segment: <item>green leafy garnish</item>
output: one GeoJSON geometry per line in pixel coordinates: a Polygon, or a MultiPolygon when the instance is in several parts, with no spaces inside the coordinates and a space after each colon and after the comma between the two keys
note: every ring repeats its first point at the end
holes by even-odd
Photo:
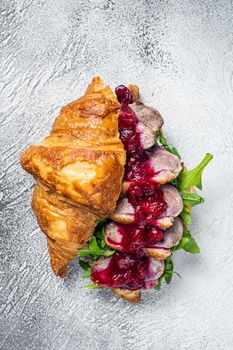
{"type": "Polygon", "coordinates": [[[88,246],[86,247],[85,247],[78,251],[78,256],[83,258],[88,257],[91,255],[91,252],[88,246]]]}
{"type": "Polygon", "coordinates": [[[180,159],[181,157],[177,149],[176,148],[169,145],[166,139],[163,135],[162,131],[160,131],[160,132],[156,139],[159,145],[163,146],[164,148],[165,149],[171,153],[172,153],[179,157],[180,159]]]}
{"type": "Polygon", "coordinates": [[[163,274],[159,277],[158,282],[158,283],[154,288],[159,291],[160,291],[162,282],[164,279],[167,284],[171,284],[170,283],[172,279],[173,274],[175,274],[181,278],[181,277],[175,270],[174,272],[174,267],[173,262],[170,256],[164,260],[165,266],[163,274]]]}
{"type": "Polygon", "coordinates": [[[98,256],[103,255],[103,249],[98,246],[97,240],[95,236],[94,235],[88,245],[88,246],[90,250],[90,251],[94,258],[98,258],[98,256]]]}
{"type": "Polygon", "coordinates": [[[190,206],[185,206],[184,204],[184,207],[180,215],[185,225],[190,225],[192,223],[191,208],[190,206]]]}
{"type": "Polygon", "coordinates": [[[88,285],[84,285],[85,288],[89,289],[93,289],[102,288],[102,287],[95,284],[92,284],[88,285]]]}
{"type": "Polygon", "coordinates": [[[83,270],[85,271],[82,277],[85,278],[89,278],[91,276],[92,270],[91,266],[88,262],[81,260],[79,260],[79,263],[83,270]]]}
{"type": "Polygon", "coordinates": [[[194,254],[196,254],[200,252],[200,249],[195,240],[191,234],[189,230],[185,225],[183,235],[178,245],[172,248],[171,250],[174,252],[178,250],[183,249],[187,252],[194,254]]]}
{"type": "Polygon", "coordinates": [[[181,191],[180,193],[182,197],[184,205],[187,206],[189,205],[194,206],[203,203],[205,200],[196,193],[195,192],[193,193],[185,191],[181,191]]]}
{"type": "Polygon", "coordinates": [[[87,262],[80,260],[79,263],[82,269],[86,271],[89,271],[91,268],[90,264],[87,262]]]}
{"type": "Polygon", "coordinates": [[[190,189],[193,185],[194,186],[201,190],[202,188],[202,173],[204,169],[213,158],[212,154],[207,153],[204,158],[194,169],[190,170],[183,169],[179,175],[178,178],[178,184],[179,188],[181,191],[190,189]]]}
{"type": "Polygon", "coordinates": [[[181,215],[182,221],[183,219],[184,224],[189,225],[192,223],[192,219],[191,215],[192,207],[196,205],[200,204],[204,202],[204,198],[200,197],[197,193],[193,193],[183,190],[185,191],[181,191],[180,193],[182,197],[184,206],[181,215]]]}
{"type": "Polygon", "coordinates": [[[107,246],[104,239],[105,235],[105,231],[107,223],[106,219],[101,221],[97,222],[94,233],[90,241],[89,241],[87,246],[78,251],[78,256],[82,258],[86,258],[91,260],[95,260],[102,256],[108,257],[114,254],[116,252],[108,246],[107,246]]]}

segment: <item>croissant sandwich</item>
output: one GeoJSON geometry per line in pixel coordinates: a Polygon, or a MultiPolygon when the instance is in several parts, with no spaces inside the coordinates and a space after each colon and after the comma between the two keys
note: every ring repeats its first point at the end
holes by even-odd
{"type": "Polygon", "coordinates": [[[155,288],[160,289],[162,280],[170,284],[173,272],[172,254],[180,248],[192,253],[199,253],[198,246],[188,229],[191,219],[191,207],[204,201],[196,192],[195,187],[201,189],[201,176],[204,168],[213,157],[208,153],[198,166],[188,171],[181,162],[180,156],[176,148],[170,146],[161,131],[164,121],[158,110],[140,103],[139,90],[136,85],[118,86],[114,93],[110,87],[105,85],[100,77],[95,77],[89,85],[84,95],[62,108],[60,114],[54,121],[51,132],[40,145],[29,147],[21,156],[20,162],[23,168],[35,177],[35,182],[32,201],[32,207],[41,229],[46,235],[51,263],[55,275],[62,277],[66,276],[69,263],[78,255],[80,264],[85,271],[84,276],[92,281],[87,288],[111,288],[117,296],[134,303],[139,302],[141,297],[141,289],[155,288]]]}

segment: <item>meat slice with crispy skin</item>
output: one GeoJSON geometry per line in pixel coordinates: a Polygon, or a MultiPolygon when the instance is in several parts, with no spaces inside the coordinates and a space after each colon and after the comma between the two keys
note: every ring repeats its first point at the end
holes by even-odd
{"type": "Polygon", "coordinates": [[[144,125],[143,123],[139,122],[138,123],[136,129],[137,131],[140,135],[140,141],[143,148],[143,149],[147,149],[153,146],[155,143],[156,142],[155,135],[154,131],[150,128],[144,125]]]}
{"type": "MultiPolygon", "coordinates": [[[[183,234],[183,226],[181,218],[175,218],[173,226],[168,229],[164,232],[162,242],[154,241],[149,240],[145,232],[143,237],[137,235],[137,231],[133,237],[134,241],[132,242],[132,246],[136,248],[144,249],[148,254],[157,258],[161,259],[161,254],[167,256],[171,255],[169,249],[178,244],[183,234]]],[[[130,231],[127,231],[127,226],[112,222],[107,225],[106,230],[105,240],[106,244],[116,250],[125,252],[130,251],[131,247],[131,242],[129,246],[129,243],[131,239],[130,231]],[[127,234],[126,244],[124,239],[127,234]]]]}
{"type": "Polygon", "coordinates": [[[158,279],[164,271],[164,262],[156,260],[146,255],[141,256],[134,254],[127,254],[118,252],[108,258],[102,257],[95,261],[92,268],[91,280],[96,284],[103,287],[114,288],[119,288],[131,290],[135,291],[143,288],[147,289],[152,287],[156,285],[158,279]]]}
{"type": "Polygon", "coordinates": [[[164,121],[162,117],[159,112],[155,109],[151,107],[146,106],[141,102],[136,102],[134,103],[129,105],[129,106],[137,116],[138,120],[148,127],[152,129],[154,131],[155,135],[159,135],[158,134],[163,125],[164,121]]]}
{"type": "MultiPolygon", "coordinates": [[[[167,151],[161,147],[155,147],[150,157],[146,162],[153,171],[153,175],[151,172],[148,175],[145,171],[144,181],[153,181],[159,184],[164,184],[171,181],[177,177],[182,170],[182,166],[179,158],[175,155],[167,151]]],[[[122,190],[124,192],[126,192],[132,182],[136,181],[133,179],[129,181],[125,180],[123,181],[122,190]]],[[[132,175],[133,177],[133,171],[131,171],[132,175]]]]}
{"type": "MultiPolygon", "coordinates": [[[[183,209],[183,202],[180,194],[174,186],[170,185],[164,185],[161,187],[164,196],[164,200],[167,204],[167,209],[161,217],[157,219],[157,226],[161,228],[161,229],[165,229],[172,226],[174,220],[173,218],[179,215],[183,209]]],[[[118,202],[116,209],[112,215],[111,214],[111,219],[116,222],[123,223],[133,223],[135,220],[135,211],[134,207],[130,204],[129,199],[125,197],[118,202]]]]}

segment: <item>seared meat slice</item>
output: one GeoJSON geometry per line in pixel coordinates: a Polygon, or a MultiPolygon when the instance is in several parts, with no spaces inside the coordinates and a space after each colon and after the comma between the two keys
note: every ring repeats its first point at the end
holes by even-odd
{"type": "Polygon", "coordinates": [[[155,286],[157,283],[158,279],[162,274],[164,270],[164,263],[163,261],[159,261],[152,258],[151,259],[150,270],[145,278],[145,288],[152,288],[150,287],[154,286],[154,281],[156,280],[155,286]]]}
{"type": "Polygon", "coordinates": [[[128,198],[125,197],[118,202],[116,209],[110,217],[113,221],[125,224],[134,222],[135,218],[135,210],[133,206],[129,203],[128,198]]]}
{"type": "MultiPolygon", "coordinates": [[[[160,256],[164,257],[164,253],[168,257],[170,254],[169,249],[178,244],[183,234],[183,225],[181,219],[175,217],[174,221],[174,225],[168,229],[164,233],[163,240],[159,242],[156,242],[148,247],[144,248],[148,254],[157,258],[161,258],[160,256]]],[[[122,239],[127,231],[127,226],[125,226],[125,230],[122,230],[121,225],[111,222],[113,223],[108,224],[106,228],[106,232],[105,239],[106,244],[116,250],[121,251],[128,251],[127,244],[125,247],[122,239]]],[[[148,245],[146,239],[143,244],[148,245]]],[[[141,247],[141,240],[139,243],[139,247],[141,247]]],[[[135,242],[136,247],[137,242],[135,242]]]]}
{"type": "Polygon", "coordinates": [[[129,290],[134,291],[138,290],[142,288],[148,289],[156,285],[158,279],[164,271],[164,262],[156,260],[146,255],[138,256],[134,254],[127,254],[118,252],[111,256],[112,257],[104,258],[103,256],[94,262],[92,269],[91,280],[98,285],[105,287],[116,289],[120,288],[129,290]]]}
{"type": "Polygon", "coordinates": [[[183,203],[182,198],[179,192],[174,186],[167,184],[168,185],[163,185],[161,188],[163,192],[164,199],[168,206],[167,207],[166,212],[166,216],[171,216],[176,217],[182,212],[183,208],[183,203]]]}
{"type": "Polygon", "coordinates": [[[166,217],[162,217],[158,219],[157,220],[157,225],[160,229],[164,230],[172,226],[174,221],[174,218],[171,216],[164,216],[166,217]]]}
{"type": "Polygon", "coordinates": [[[152,157],[151,160],[151,165],[153,168],[155,172],[155,174],[153,178],[157,183],[162,184],[169,182],[178,176],[182,168],[180,160],[177,156],[165,150],[164,148],[160,147],[156,147],[152,157]]]}
{"type": "Polygon", "coordinates": [[[165,231],[163,240],[160,242],[156,243],[156,248],[160,247],[165,249],[169,249],[177,245],[182,237],[183,233],[183,226],[182,221],[180,218],[176,218],[175,217],[173,226],[168,229],[165,231]]]}
{"type": "Polygon", "coordinates": [[[163,240],[155,244],[155,248],[168,249],[169,249],[177,245],[182,237],[183,233],[183,224],[181,219],[180,218],[176,218],[175,217],[173,226],[168,229],[164,232],[164,235],[163,240]]]}
{"type": "Polygon", "coordinates": [[[170,256],[171,255],[171,251],[170,249],[156,248],[144,248],[144,250],[149,256],[153,257],[158,260],[163,260],[170,256]]]}
{"type": "MultiPolygon", "coordinates": [[[[179,174],[182,169],[181,163],[179,158],[175,155],[167,151],[161,147],[155,147],[155,148],[149,160],[149,165],[154,171],[153,175],[145,173],[144,181],[150,180],[154,181],[159,184],[164,184],[176,178],[179,174]]],[[[130,185],[130,184],[135,181],[123,181],[122,190],[124,192],[126,192],[130,185]]]]}
{"type": "Polygon", "coordinates": [[[155,143],[155,134],[151,128],[149,128],[142,123],[140,121],[137,125],[137,133],[138,131],[140,135],[140,139],[142,147],[145,149],[152,147],[155,143]]]}
{"type": "Polygon", "coordinates": [[[133,207],[129,202],[127,198],[124,198],[118,202],[116,209],[112,215],[110,217],[112,220],[118,222],[128,224],[126,223],[130,223],[134,221],[134,213],[135,211],[133,207]]]}
{"type": "Polygon", "coordinates": [[[166,229],[172,226],[174,221],[174,217],[176,217],[182,212],[183,208],[183,203],[182,198],[179,192],[174,186],[170,185],[164,185],[160,188],[163,190],[164,200],[167,204],[167,208],[165,212],[162,217],[157,220],[157,225],[162,229],[166,229]]]}
{"type": "MultiPolygon", "coordinates": [[[[141,300],[141,291],[140,289],[136,290],[131,290],[119,288],[114,288],[113,291],[115,295],[127,301],[134,303],[139,303],[141,300]]],[[[162,262],[157,261],[153,259],[152,258],[153,269],[154,267],[154,272],[156,276],[156,281],[162,275],[164,268],[164,263],[162,262]]]]}
{"type": "Polygon", "coordinates": [[[119,229],[119,227],[117,223],[111,222],[106,226],[106,230],[105,239],[106,244],[114,249],[121,251],[122,250],[121,243],[122,239],[122,235],[119,229]]]}
{"type": "Polygon", "coordinates": [[[175,218],[174,221],[174,225],[167,230],[165,231],[163,241],[156,243],[156,248],[151,247],[149,248],[144,248],[144,250],[148,255],[153,257],[157,259],[157,260],[161,260],[165,259],[172,254],[170,248],[177,245],[182,237],[183,233],[183,227],[182,220],[179,218],[175,218]]]}
{"type": "MultiPolygon", "coordinates": [[[[161,188],[164,194],[164,200],[167,204],[167,208],[163,216],[157,219],[157,224],[159,228],[165,229],[173,225],[173,218],[179,215],[183,209],[183,202],[179,192],[174,186],[170,185],[163,185],[161,188]]],[[[123,199],[119,201],[117,207],[115,211],[111,216],[112,220],[121,223],[130,223],[134,222],[135,218],[134,211],[135,213],[133,206],[129,202],[127,198],[123,198],[123,199]]]]}
{"type": "Polygon", "coordinates": [[[129,105],[129,106],[137,116],[138,120],[154,131],[155,135],[159,135],[158,134],[163,125],[164,121],[162,117],[159,112],[155,109],[151,107],[146,106],[141,102],[136,102],[134,103],[129,105]]]}

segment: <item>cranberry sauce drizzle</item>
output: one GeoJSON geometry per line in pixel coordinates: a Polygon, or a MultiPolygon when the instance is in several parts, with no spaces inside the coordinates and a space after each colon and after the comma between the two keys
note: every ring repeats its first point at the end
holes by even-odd
{"type": "Polygon", "coordinates": [[[121,224],[117,224],[118,231],[121,237],[121,242],[116,242],[109,237],[107,241],[110,245],[115,246],[125,252],[130,253],[134,253],[135,251],[139,252],[141,249],[143,252],[143,248],[146,247],[157,248],[157,243],[163,240],[163,231],[156,228],[156,227],[149,224],[144,224],[140,223],[140,225],[136,224],[129,224],[125,225],[121,224]]]}
{"type": "Polygon", "coordinates": [[[148,177],[152,177],[155,173],[153,169],[150,165],[149,159],[153,151],[153,147],[150,149],[144,150],[141,143],[140,138],[140,134],[137,130],[138,119],[132,109],[128,106],[132,101],[133,97],[131,93],[126,86],[120,85],[115,90],[118,100],[121,104],[121,108],[118,125],[121,139],[124,145],[127,155],[127,160],[125,168],[125,180],[130,181],[137,181],[142,180],[148,177]]]}
{"type": "Polygon", "coordinates": [[[126,195],[130,203],[135,209],[135,221],[138,223],[142,222],[143,223],[149,223],[152,225],[156,226],[158,218],[163,214],[167,207],[167,203],[163,200],[163,192],[160,188],[158,184],[152,183],[134,182],[130,184],[130,185],[126,193],[126,195]]]}
{"type": "Polygon", "coordinates": [[[117,288],[124,288],[132,290],[136,290],[142,288],[149,288],[153,287],[156,283],[157,277],[153,267],[151,258],[146,256],[142,256],[135,254],[116,253],[110,258],[105,260],[106,266],[102,266],[94,265],[92,274],[91,279],[95,284],[100,285],[104,287],[117,288]]]}
{"type": "Polygon", "coordinates": [[[118,100],[121,104],[121,109],[119,117],[119,125],[120,137],[124,145],[127,155],[125,170],[124,180],[132,182],[126,192],[126,195],[130,203],[135,208],[135,219],[136,223],[125,226],[121,225],[119,226],[122,236],[121,246],[124,251],[131,252],[146,246],[151,246],[163,239],[163,232],[156,227],[157,220],[166,209],[167,205],[163,198],[163,193],[158,184],[151,180],[155,173],[150,164],[150,158],[154,150],[154,146],[149,149],[143,149],[140,140],[140,134],[137,130],[138,119],[132,109],[128,106],[132,101],[132,93],[124,86],[121,85],[115,89],[118,100]]]}
{"type": "Polygon", "coordinates": [[[112,288],[125,288],[133,290],[153,287],[156,283],[157,276],[153,273],[153,266],[154,260],[145,254],[143,247],[154,247],[158,241],[162,241],[163,237],[163,232],[156,227],[156,220],[166,209],[167,205],[163,198],[163,193],[158,184],[150,180],[155,173],[150,164],[150,157],[154,149],[153,147],[145,150],[140,141],[140,132],[137,131],[138,120],[135,114],[129,106],[133,99],[132,93],[125,86],[121,85],[115,89],[118,100],[121,104],[121,109],[119,117],[119,128],[120,136],[127,154],[124,181],[130,181],[130,184],[126,192],[126,196],[135,210],[135,223],[126,225],[118,225],[122,239],[120,244],[121,250],[128,253],[118,252],[114,254],[111,258],[105,260],[106,266],[99,268],[97,263],[93,268],[91,278],[93,282],[99,285],[112,288]]]}

